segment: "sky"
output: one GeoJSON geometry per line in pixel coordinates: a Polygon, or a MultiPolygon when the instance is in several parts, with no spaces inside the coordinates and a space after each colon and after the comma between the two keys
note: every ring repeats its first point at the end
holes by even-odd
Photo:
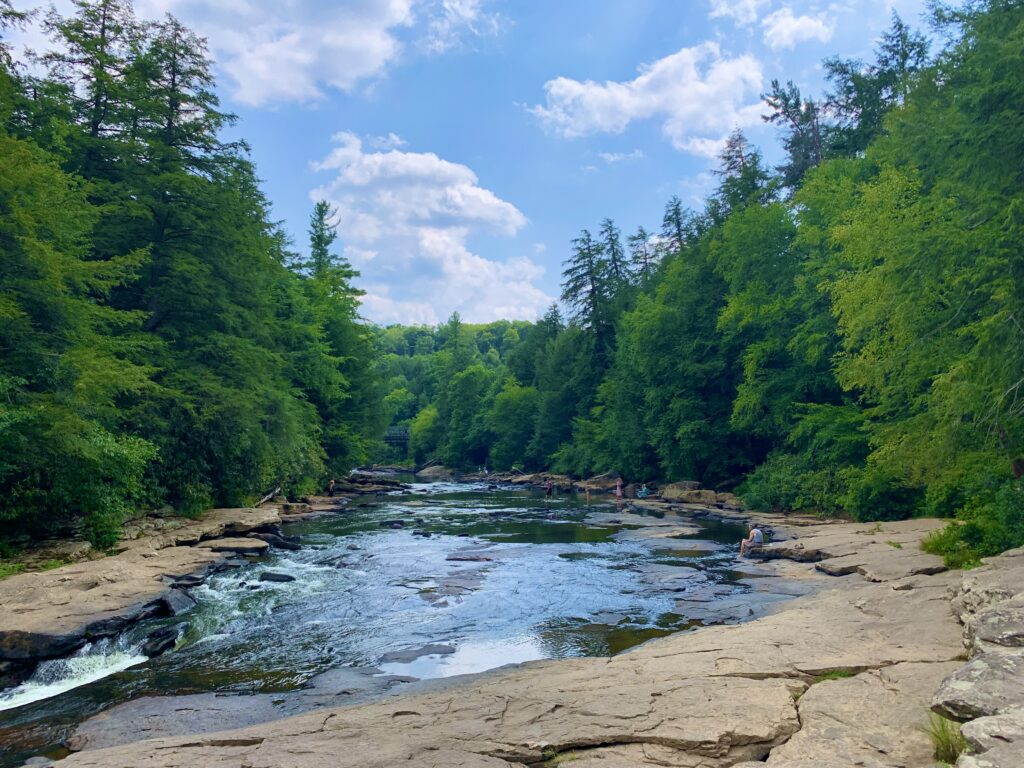
{"type": "MultiPolygon", "coordinates": [[[[246,139],[273,210],[300,252],[307,249],[308,220],[314,202],[324,198],[337,209],[338,247],[360,273],[364,317],[377,323],[438,324],[457,311],[465,322],[537,318],[559,297],[561,272],[575,236],[611,216],[626,236],[641,226],[657,232],[665,204],[674,194],[695,209],[714,186],[715,157],[725,136],[739,126],[770,161],[780,160],[777,129],[763,122],[760,97],[774,78],[794,81],[808,97],[825,90],[821,62],[827,57],[869,58],[894,9],[912,26],[923,26],[924,0],[427,0],[135,0],[136,14],[149,19],[172,13],[207,39],[223,108],[239,117],[229,134],[246,139]]],[[[37,29],[11,34],[12,42],[40,50],[46,45],[37,29]]],[[[41,4],[14,0],[22,11],[41,4]]]]}

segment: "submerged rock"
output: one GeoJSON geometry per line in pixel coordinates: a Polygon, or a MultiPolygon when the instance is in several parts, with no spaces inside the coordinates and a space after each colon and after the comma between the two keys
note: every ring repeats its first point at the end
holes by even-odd
{"type": "Polygon", "coordinates": [[[396,651],[383,654],[380,658],[380,663],[409,663],[421,657],[433,655],[449,655],[455,653],[455,648],[449,645],[435,644],[431,644],[419,648],[396,651]]]}
{"type": "Polygon", "coordinates": [[[260,574],[259,579],[262,582],[286,583],[295,581],[296,577],[286,573],[267,571],[265,571],[260,574]]]}

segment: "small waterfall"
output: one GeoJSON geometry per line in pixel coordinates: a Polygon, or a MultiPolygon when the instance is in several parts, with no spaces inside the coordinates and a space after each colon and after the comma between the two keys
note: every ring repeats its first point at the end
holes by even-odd
{"type": "Polygon", "coordinates": [[[31,677],[20,685],[0,692],[0,711],[11,709],[52,697],[111,675],[148,660],[140,651],[140,645],[128,646],[122,641],[105,639],[86,645],[71,657],[41,662],[31,677]]]}

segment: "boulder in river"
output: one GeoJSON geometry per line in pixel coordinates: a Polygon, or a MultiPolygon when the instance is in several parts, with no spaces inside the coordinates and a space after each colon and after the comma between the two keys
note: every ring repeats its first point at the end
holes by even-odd
{"type": "Polygon", "coordinates": [[[198,548],[210,550],[214,552],[228,552],[245,555],[256,555],[263,554],[269,547],[268,543],[259,539],[249,538],[224,538],[204,541],[199,544],[198,548]]]}
{"type": "Polygon", "coordinates": [[[151,634],[143,645],[141,651],[144,655],[151,658],[162,654],[174,647],[179,636],[182,625],[175,625],[160,628],[151,634]]]}
{"type": "Polygon", "coordinates": [[[289,574],[270,571],[265,571],[260,574],[259,581],[266,582],[285,583],[295,581],[295,577],[289,574]]]}
{"type": "Polygon", "coordinates": [[[160,601],[172,616],[176,616],[193,608],[196,603],[189,595],[182,590],[174,588],[161,597],[160,601]]]}
{"type": "Polygon", "coordinates": [[[263,541],[272,547],[285,550],[296,551],[301,549],[301,545],[296,541],[274,533],[258,533],[253,536],[263,541]]]}

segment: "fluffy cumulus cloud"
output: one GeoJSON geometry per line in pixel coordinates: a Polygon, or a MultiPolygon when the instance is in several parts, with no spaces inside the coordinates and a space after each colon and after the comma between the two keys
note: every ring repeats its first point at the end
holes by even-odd
{"type": "Polygon", "coordinates": [[[347,255],[364,274],[364,315],[378,322],[442,322],[453,309],[471,322],[506,318],[534,319],[553,299],[534,284],[543,276],[543,268],[525,255],[498,262],[472,252],[467,244],[473,235],[514,236],[527,222],[522,212],[481,185],[471,168],[439,158],[436,154],[399,150],[404,143],[392,135],[387,149],[372,149],[382,143],[377,139],[364,140],[350,132],[336,134],[334,149],[323,159],[313,164],[314,170],[331,174],[331,178],[311,193],[312,200],[326,199],[337,208],[339,230],[347,255]]]}
{"type": "Polygon", "coordinates": [[[496,33],[501,19],[485,7],[486,0],[346,0],[337,3],[318,0],[290,0],[273,4],[258,0],[137,0],[137,9],[141,16],[156,17],[170,11],[209,39],[211,50],[228,79],[235,99],[250,106],[319,100],[331,89],[350,91],[383,75],[410,50],[437,54],[454,47],[470,37],[496,33]]]}
{"type": "Polygon", "coordinates": [[[759,99],[763,78],[760,62],[751,55],[732,57],[723,55],[717,42],[706,42],[697,46],[686,48],[642,67],[637,77],[627,81],[579,81],[561,76],[545,83],[546,104],[532,107],[530,111],[564,137],[578,137],[601,133],[621,133],[634,121],[655,118],[661,119],[664,133],[678,149],[704,155],[708,154],[733,127],[759,124],[761,108],[759,99]]]}
{"type": "Polygon", "coordinates": [[[710,0],[710,18],[729,18],[740,25],[748,25],[754,23],[758,18],[763,7],[768,4],[771,0],[710,0]]]}
{"type": "Polygon", "coordinates": [[[831,38],[835,29],[821,17],[805,15],[796,16],[790,8],[785,7],[768,15],[762,22],[764,42],[773,49],[791,49],[801,42],[810,41],[828,42],[831,38]]]}

